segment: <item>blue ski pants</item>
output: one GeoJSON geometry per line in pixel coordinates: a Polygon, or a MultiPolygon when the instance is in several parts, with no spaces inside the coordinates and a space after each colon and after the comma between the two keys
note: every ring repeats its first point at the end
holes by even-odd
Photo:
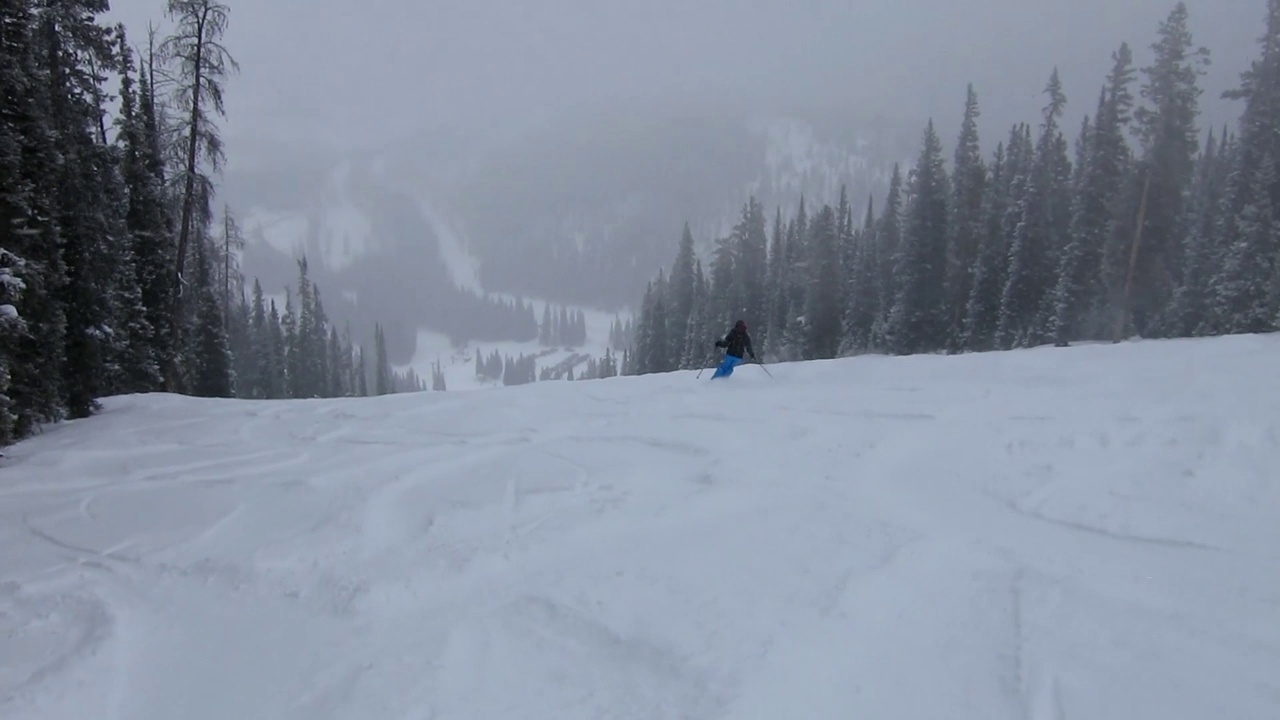
{"type": "Polygon", "coordinates": [[[732,374],[735,367],[743,362],[742,358],[726,354],[722,362],[717,368],[711,379],[730,376],[732,374]]]}

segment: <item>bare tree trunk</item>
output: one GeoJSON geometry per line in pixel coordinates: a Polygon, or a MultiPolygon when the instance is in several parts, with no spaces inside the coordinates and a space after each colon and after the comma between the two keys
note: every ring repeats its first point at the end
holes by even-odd
{"type": "Polygon", "coordinates": [[[168,381],[170,392],[179,392],[178,362],[181,339],[183,300],[183,277],[186,254],[190,241],[195,199],[195,184],[198,152],[201,87],[204,69],[203,58],[205,39],[204,35],[209,9],[207,5],[202,11],[196,24],[197,34],[190,118],[180,230],[177,249],[175,282],[176,286],[172,319],[172,338],[174,350],[168,381]]]}

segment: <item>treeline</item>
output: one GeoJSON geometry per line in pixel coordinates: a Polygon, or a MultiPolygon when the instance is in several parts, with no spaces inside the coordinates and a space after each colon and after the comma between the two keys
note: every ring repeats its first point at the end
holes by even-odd
{"type": "MultiPolygon", "coordinates": [[[[477,294],[473,291],[455,287],[433,301],[422,311],[421,326],[440,330],[448,335],[452,341],[460,345],[473,341],[495,342],[509,340],[520,342],[532,341],[540,336],[540,327],[536,319],[533,303],[522,299],[510,299],[477,294]]],[[[420,324],[414,322],[403,328],[405,332],[415,333],[420,324]]]]}
{"type": "Polygon", "coordinates": [[[366,362],[364,349],[352,343],[349,327],[340,335],[325,313],[320,289],[309,278],[305,255],[298,263],[299,272],[296,292],[286,288],[285,307],[281,311],[273,299],[267,301],[259,282],[255,280],[250,301],[242,294],[228,317],[230,355],[234,363],[231,373],[215,373],[230,384],[211,389],[206,395],[252,399],[323,398],[378,395],[426,390],[426,385],[412,369],[400,374],[390,366],[383,326],[375,325],[375,353],[371,363],[366,362]]]}
{"type": "MultiPolygon", "coordinates": [[[[0,445],[25,437],[45,423],[91,415],[105,395],[164,391],[204,396],[290,397],[361,393],[361,357],[322,320],[318,292],[299,299],[298,311],[269,309],[257,291],[253,303],[245,299],[244,280],[234,262],[240,238],[230,211],[214,222],[215,177],[225,156],[215,119],[223,115],[223,83],[238,67],[222,43],[230,10],[213,0],[168,0],[167,11],[176,28],[163,39],[152,32],[142,53],[132,48],[123,26],[97,22],[106,5],[96,0],[11,0],[0,4],[0,299],[0,445]]],[[[374,391],[397,386],[393,373],[377,372],[374,391]]]]}
{"type": "Polygon", "coordinates": [[[1194,44],[1185,4],[1179,3],[1159,26],[1151,63],[1137,70],[1127,43],[1116,51],[1093,113],[1082,118],[1072,146],[1064,126],[1065,97],[1055,69],[1045,89],[1046,104],[1037,125],[1017,124],[989,156],[983,156],[977,131],[978,97],[970,85],[950,169],[932,121],[927,124],[916,166],[904,174],[897,167],[878,216],[871,201],[858,219],[843,191],[837,205],[807,211],[804,200],[786,221],[778,209],[770,235],[762,206],[751,199],[730,236],[720,240],[705,273],[687,228],[673,265],[649,284],[637,323],[633,349],[623,371],[642,374],[709,364],[713,341],[738,317],[749,322],[757,345],[773,359],[813,359],[872,352],[899,354],[978,351],[1132,337],[1178,337],[1273,331],[1280,327],[1280,225],[1280,0],[1268,0],[1262,52],[1230,95],[1245,102],[1237,127],[1201,135],[1198,123],[1201,78],[1210,53],[1194,44]]]}
{"type": "Polygon", "coordinates": [[[481,380],[501,383],[505,386],[522,385],[540,381],[601,379],[618,376],[621,371],[621,364],[616,355],[608,347],[601,358],[576,353],[553,366],[538,368],[536,360],[548,352],[530,355],[522,354],[516,357],[502,355],[496,350],[487,355],[477,349],[475,360],[475,377],[481,380]],[[586,368],[575,376],[573,368],[585,362],[586,368]]]}
{"type": "Polygon", "coordinates": [[[615,350],[623,351],[629,349],[632,345],[635,332],[635,322],[634,317],[628,317],[625,323],[616,315],[610,327],[609,340],[609,347],[615,350]]]}
{"type": "Polygon", "coordinates": [[[565,306],[560,306],[554,313],[549,304],[545,304],[543,318],[539,328],[538,338],[541,345],[548,347],[578,347],[584,345],[587,340],[587,332],[585,314],[580,308],[570,312],[565,306]]]}

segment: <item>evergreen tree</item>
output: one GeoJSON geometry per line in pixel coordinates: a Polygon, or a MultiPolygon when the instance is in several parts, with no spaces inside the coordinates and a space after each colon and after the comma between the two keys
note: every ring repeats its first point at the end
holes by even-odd
{"type": "MultiPolygon", "coordinates": [[[[1012,186],[1010,179],[1010,165],[1006,159],[1005,145],[1002,141],[997,147],[991,163],[982,209],[982,232],[972,274],[972,283],[966,305],[961,342],[962,349],[969,351],[986,351],[995,347],[995,335],[1000,315],[1001,300],[1007,276],[1008,244],[1004,224],[1008,211],[1012,186]]],[[[1010,147],[1017,149],[1023,136],[1020,126],[1015,126],[1010,135],[1010,147]]]]}
{"type": "Polygon", "coordinates": [[[1115,64],[1101,93],[1093,122],[1082,131],[1076,183],[1073,191],[1071,220],[1068,243],[1059,264],[1057,282],[1052,296],[1053,320],[1048,331],[1057,345],[1065,345],[1070,338],[1101,339],[1111,333],[1108,320],[1112,302],[1119,297],[1122,260],[1119,229],[1125,226],[1119,217],[1121,190],[1132,159],[1124,134],[1133,103],[1128,84],[1132,82],[1131,55],[1126,44],[1112,55],[1115,64]]]}
{"type": "Polygon", "coordinates": [[[196,275],[194,285],[196,297],[196,317],[191,372],[192,394],[204,397],[232,397],[233,382],[231,356],[224,318],[211,271],[206,243],[202,240],[196,243],[196,275]]]}
{"type": "Polygon", "coordinates": [[[1053,307],[1050,292],[1056,284],[1058,259],[1066,244],[1065,231],[1069,225],[1071,167],[1067,154],[1067,145],[1059,128],[1059,120],[1066,102],[1056,68],[1045,90],[1050,100],[1044,110],[1044,121],[1016,210],[1018,218],[1012,232],[1008,274],[1003,292],[997,337],[1002,347],[1031,346],[1044,342],[1048,336],[1053,307]]]}
{"type": "Polygon", "coordinates": [[[249,371],[247,375],[241,378],[242,396],[251,399],[265,399],[268,395],[270,376],[274,369],[271,365],[270,350],[270,334],[267,326],[268,320],[265,298],[260,282],[255,278],[253,286],[248,335],[250,339],[248,350],[249,360],[247,364],[249,371]]]}
{"type": "Polygon", "coordinates": [[[375,326],[375,375],[374,394],[380,396],[395,392],[394,378],[387,351],[384,331],[380,323],[375,326]]]}
{"type": "Polygon", "coordinates": [[[145,314],[146,326],[150,332],[151,363],[157,376],[150,378],[146,389],[157,390],[164,388],[165,375],[177,365],[177,347],[173,332],[176,254],[170,198],[165,187],[164,159],[161,150],[161,130],[153,83],[146,69],[140,68],[136,115],[123,90],[120,137],[123,148],[122,172],[128,198],[126,221],[132,239],[135,256],[134,268],[145,314]]]}
{"type": "Polygon", "coordinates": [[[895,256],[894,283],[894,303],[887,323],[886,334],[890,351],[899,354],[925,352],[943,347],[944,295],[946,265],[948,202],[949,190],[940,141],[930,120],[925,131],[922,146],[912,178],[910,202],[906,210],[906,225],[901,246],[895,256]]]}
{"type": "Polygon", "coordinates": [[[102,171],[111,163],[104,138],[100,139],[102,115],[99,68],[115,68],[114,44],[108,29],[95,23],[96,14],[106,9],[92,0],[67,0],[42,8],[39,16],[41,73],[50,90],[49,127],[58,146],[58,162],[47,177],[57,185],[52,207],[61,231],[60,243],[52,252],[61,251],[65,283],[59,288],[65,320],[65,346],[61,368],[62,403],[71,417],[86,417],[96,409],[96,397],[106,390],[108,345],[114,336],[111,297],[113,249],[123,241],[112,232],[123,228],[110,220],[114,211],[105,191],[110,179],[102,171]]]}
{"type": "Polygon", "coordinates": [[[1182,256],[1183,224],[1186,210],[1185,201],[1192,179],[1200,144],[1197,123],[1201,90],[1198,85],[1209,57],[1207,49],[1195,47],[1188,25],[1188,14],[1185,3],[1179,2],[1159,28],[1158,39],[1152,46],[1155,56],[1153,64],[1141,70],[1145,78],[1140,94],[1148,103],[1134,110],[1143,151],[1133,182],[1143,184],[1145,198],[1144,219],[1125,310],[1134,331],[1145,335],[1167,335],[1168,328],[1163,317],[1181,277],[1184,261],[1182,256]]]}
{"type": "MultiPolygon", "coordinates": [[[[743,319],[752,327],[764,325],[768,298],[766,287],[768,271],[768,243],[766,223],[763,207],[753,195],[742,209],[741,215],[731,234],[733,246],[733,261],[732,266],[733,288],[729,295],[731,299],[728,314],[733,320],[743,319]]],[[[836,276],[839,281],[837,267],[836,276]]]]}
{"type": "Polygon", "coordinates": [[[815,217],[809,247],[813,264],[811,281],[807,287],[804,310],[807,334],[803,350],[805,359],[831,358],[836,356],[842,335],[842,287],[840,250],[836,214],[831,206],[825,204],[815,217]]]}
{"type": "Polygon", "coordinates": [[[692,314],[684,343],[684,353],[681,359],[681,367],[685,369],[701,368],[705,366],[714,346],[709,338],[714,334],[710,320],[710,291],[700,260],[695,260],[694,271],[694,296],[692,314]]]}
{"type": "Polygon", "coordinates": [[[884,208],[874,235],[874,241],[869,252],[870,274],[875,280],[875,307],[870,311],[874,317],[870,340],[870,348],[887,348],[889,344],[888,332],[890,315],[895,299],[896,276],[895,259],[902,245],[903,181],[900,166],[895,162],[891,175],[884,208]]]}
{"type": "Polygon", "coordinates": [[[21,258],[0,247],[0,445],[8,444],[15,439],[15,429],[18,419],[16,405],[9,396],[10,380],[10,367],[14,360],[9,349],[16,347],[18,340],[28,329],[18,309],[22,303],[22,291],[26,286],[23,280],[27,263],[21,258]]]}
{"type": "Polygon", "coordinates": [[[694,272],[696,260],[693,237],[687,221],[684,225],[675,260],[672,266],[669,283],[670,301],[668,324],[668,356],[678,363],[686,353],[689,336],[689,328],[693,318],[695,294],[695,277],[694,272]]]}
{"type": "Polygon", "coordinates": [[[785,241],[785,231],[780,207],[776,210],[768,261],[766,319],[760,343],[763,352],[773,354],[786,334],[789,315],[788,295],[789,279],[789,269],[785,241]]]}
{"type": "Polygon", "coordinates": [[[369,397],[368,374],[363,347],[358,351],[356,367],[357,395],[361,397],[369,397]]]}
{"type": "Polygon", "coordinates": [[[1215,135],[1210,131],[1204,150],[1197,164],[1196,176],[1191,189],[1186,220],[1183,224],[1185,234],[1183,260],[1182,282],[1175,292],[1169,315],[1169,329],[1175,336],[1189,336],[1203,334],[1212,326],[1213,318],[1211,314],[1214,277],[1224,256],[1216,231],[1220,217],[1226,164],[1219,159],[1215,135]]]}
{"type": "Polygon", "coordinates": [[[982,159],[977,124],[980,115],[976,93],[971,83],[968,90],[961,130],[955,152],[951,201],[949,205],[947,270],[944,308],[947,318],[947,349],[954,351],[961,349],[965,316],[973,285],[973,276],[979,248],[985,231],[984,204],[986,193],[987,170],[982,159]]]}
{"type": "MultiPolygon", "coordinates": [[[[112,304],[118,314],[118,325],[123,333],[122,348],[118,360],[120,376],[115,389],[120,392],[147,392],[161,389],[163,381],[154,312],[148,307],[145,267],[151,261],[146,254],[149,249],[140,229],[146,226],[146,215],[138,210],[143,204],[134,194],[148,192],[145,170],[141,165],[144,130],[139,111],[134,75],[136,67],[124,28],[120,26],[117,30],[120,83],[120,111],[116,124],[119,145],[112,152],[112,175],[106,184],[114,210],[113,219],[120,224],[113,232],[120,240],[116,251],[115,298],[112,304]]],[[[157,196],[148,210],[163,212],[163,206],[157,196]]]]}
{"type": "Polygon", "coordinates": [[[1223,332],[1268,332],[1278,327],[1280,310],[1280,267],[1277,263],[1277,254],[1280,250],[1277,219],[1280,214],[1280,30],[1280,0],[1268,0],[1264,34],[1259,38],[1262,54],[1241,77],[1241,86],[1228,95],[1245,101],[1229,176],[1225,180],[1217,242],[1225,256],[1213,283],[1212,327],[1223,332]]]}
{"type": "Polygon", "coordinates": [[[269,314],[266,326],[266,355],[264,359],[263,386],[263,396],[267,399],[280,399],[289,397],[287,371],[288,353],[284,324],[274,300],[271,300],[269,314]]]}
{"type": "Polygon", "coordinates": [[[787,297],[785,301],[788,312],[785,324],[785,330],[773,352],[778,358],[784,360],[801,358],[808,334],[808,323],[804,314],[808,285],[812,278],[811,252],[809,247],[810,227],[810,218],[805,197],[802,193],[796,214],[788,225],[785,245],[786,251],[786,263],[787,297]]]}
{"type": "Polygon", "coordinates": [[[227,322],[226,332],[232,361],[233,393],[235,397],[244,398],[250,397],[254,387],[256,371],[252,332],[252,311],[246,297],[242,294],[226,312],[227,322]]]}
{"type": "Polygon", "coordinates": [[[327,378],[325,397],[343,397],[349,394],[345,385],[344,379],[346,375],[344,364],[343,345],[336,328],[330,324],[329,328],[327,360],[327,378]]]}
{"type": "Polygon", "coordinates": [[[732,238],[721,238],[717,242],[712,261],[711,274],[709,281],[709,297],[710,309],[707,320],[713,327],[726,326],[736,320],[737,310],[742,305],[736,292],[735,274],[735,250],[732,238]]]}
{"type": "Polygon", "coordinates": [[[845,301],[846,305],[843,320],[843,338],[840,353],[851,354],[866,351],[870,347],[879,307],[880,261],[877,251],[876,223],[874,213],[873,199],[869,198],[862,228],[854,234],[854,245],[851,275],[845,301]]]}
{"type": "Polygon", "coordinates": [[[36,21],[32,5],[26,2],[0,2],[0,98],[0,188],[0,248],[10,269],[7,291],[21,293],[21,327],[14,321],[6,322],[9,332],[17,335],[14,343],[0,346],[8,374],[6,392],[13,438],[26,437],[41,424],[59,420],[67,415],[61,391],[66,347],[66,311],[63,292],[67,274],[61,251],[62,231],[55,216],[59,154],[52,118],[51,84],[46,81],[37,46],[36,21]]]}
{"type": "Polygon", "coordinates": [[[294,311],[292,293],[286,288],[285,306],[281,319],[281,323],[283,334],[283,357],[284,397],[295,398],[303,397],[301,385],[301,360],[300,355],[298,318],[294,311]]]}

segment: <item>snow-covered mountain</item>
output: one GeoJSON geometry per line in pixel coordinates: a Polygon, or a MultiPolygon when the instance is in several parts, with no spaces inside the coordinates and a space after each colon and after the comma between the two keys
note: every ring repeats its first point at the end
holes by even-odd
{"type": "Polygon", "coordinates": [[[843,184],[859,204],[884,187],[892,163],[910,155],[912,135],[869,124],[855,132],[826,132],[816,123],[795,118],[702,115],[602,116],[573,123],[544,124],[498,144],[468,146],[465,139],[449,136],[453,148],[441,149],[437,139],[333,159],[324,167],[311,157],[304,176],[284,183],[278,173],[249,170],[229,177],[228,185],[249,237],[245,270],[277,285],[293,281],[292,257],[304,251],[328,288],[352,298],[369,293],[369,283],[387,283],[378,270],[388,262],[413,267],[418,283],[454,282],[462,287],[614,311],[635,301],[658,268],[669,263],[685,221],[703,244],[729,231],[751,194],[771,208],[781,203],[790,211],[803,193],[810,202],[833,201],[843,184]]]}
{"type": "Polygon", "coordinates": [[[484,390],[333,400],[255,401],[146,396],[107,398],[101,415],[60,425],[8,449],[0,465],[0,718],[161,720],[419,718],[479,720],[881,718],[901,719],[1274,720],[1280,691],[1280,409],[1280,336],[1133,343],[956,356],[871,357],[741,368],[727,381],[699,382],[691,372],[484,390]]]}

